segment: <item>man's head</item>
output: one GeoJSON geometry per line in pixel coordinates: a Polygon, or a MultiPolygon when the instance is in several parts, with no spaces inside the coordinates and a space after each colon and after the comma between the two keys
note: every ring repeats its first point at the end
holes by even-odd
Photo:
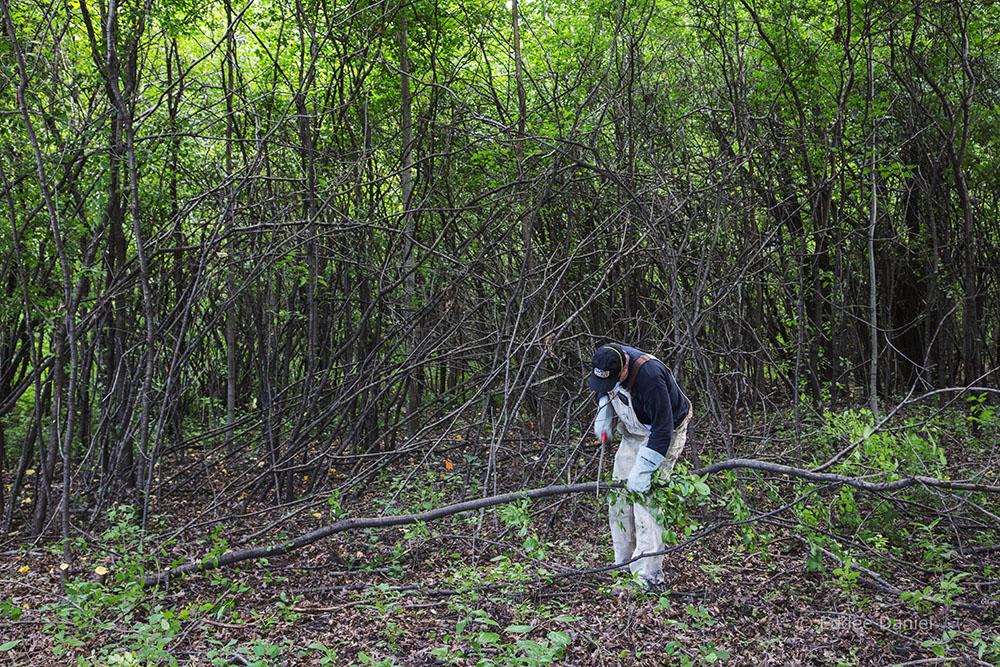
{"type": "Polygon", "coordinates": [[[594,391],[600,393],[609,393],[620,380],[623,372],[627,367],[628,357],[620,345],[612,343],[600,347],[595,353],[592,359],[592,369],[589,380],[590,387],[594,391]]]}

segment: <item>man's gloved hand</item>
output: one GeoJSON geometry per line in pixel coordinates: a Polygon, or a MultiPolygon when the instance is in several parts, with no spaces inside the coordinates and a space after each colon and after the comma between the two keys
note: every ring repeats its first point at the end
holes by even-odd
{"type": "Polygon", "coordinates": [[[600,397],[599,402],[599,408],[594,423],[594,431],[595,437],[603,442],[607,439],[610,439],[612,434],[612,423],[614,412],[609,396],[605,394],[600,397]]]}
{"type": "Polygon", "coordinates": [[[626,482],[626,487],[629,491],[645,493],[650,489],[652,476],[664,461],[665,456],[645,446],[639,449],[636,459],[626,482]]]}

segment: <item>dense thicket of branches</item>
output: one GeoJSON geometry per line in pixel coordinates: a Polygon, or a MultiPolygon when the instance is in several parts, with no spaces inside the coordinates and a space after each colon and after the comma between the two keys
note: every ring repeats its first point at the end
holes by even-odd
{"type": "MultiPolygon", "coordinates": [[[[1000,191],[998,7],[947,0],[819,2],[497,2],[171,2],[96,0],[28,4],[3,0],[0,187],[7,223],[0,227],[0,453],[4,533],[23,520],[35,535],[77,503],[92,510],[124,494],[143,506],[157,489],[180,490],[212,473],[201,461],[245,466],[238,485],[213,490],[221,497],[286,502],[353,466],[352,480],[386,453],[424,454],[461,436],[495,469],[496,453],[517,426],[531,424],[547,443],[576,442],[593,409],[583,381],[592,347],[607,339],[633,341],[667,360],[723,435],[735,408],[768,409],[776,402],[822,408],[842,399],[974,383],[999,364],[1000,324],[998,306],[1000,191]]],[[[729,456],[748,454],[728,439],[729,456]]]]}

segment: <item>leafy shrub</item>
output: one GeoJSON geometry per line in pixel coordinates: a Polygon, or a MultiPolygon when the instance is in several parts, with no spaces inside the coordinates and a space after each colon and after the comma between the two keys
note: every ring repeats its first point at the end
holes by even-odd
{"type": "Polygon", "coordinates": [[[846,437],[852,444],[859,443],[852,453],[838,466],[838,472],[845,475],[871,474],[876,471],[885,471],[890,479],[906,475],[941,476],[947,464],[946,456],[943,448],[938,445],[934,424],[923,419],[912,418],[905,421],[902,427],[891,431],[885,430],[875,431],[876,423],[867,409],[825,414],[825,430],[829,435],[846,437]]]}

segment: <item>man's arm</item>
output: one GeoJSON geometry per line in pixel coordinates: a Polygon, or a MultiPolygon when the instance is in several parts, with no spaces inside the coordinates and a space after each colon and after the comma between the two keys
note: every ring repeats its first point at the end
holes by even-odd
{"type": "Polygon", "coordinates": [[[673,436],[673,418],[672,407],[663,373],[655,373],[644,383],[641,399],[644,410],[651,421],[651,434],[646,444],[639,449],[635,462],[626,481],[626,488],[631,491],[642,493],[647,492],[651,485],[652,476],[664,460],[673,436]]]}
{"type": "Polygon", "coordinates": [[[651,421],[651,433],[646,446],[661,455],[666,455],[672,440],[674,428],[674,412],[665,379],[661,373],[657,373],[643,387],[642,404],[651,421]]]}

